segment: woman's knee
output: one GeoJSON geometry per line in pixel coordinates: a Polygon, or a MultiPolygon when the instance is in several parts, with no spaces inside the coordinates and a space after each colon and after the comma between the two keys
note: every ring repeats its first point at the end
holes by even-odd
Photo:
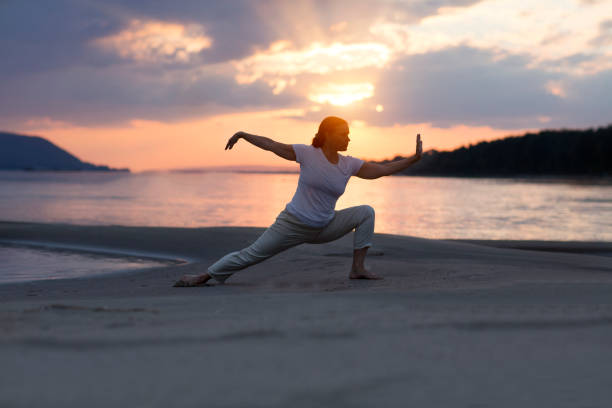
{"type": "Polygon", "coordinates": [[[374,219],[375,217],[375,211],[373,207],[369,205],[362,205],[360,207],[364,215],[363,215],[365,219],[370,218],[374,219]]]}

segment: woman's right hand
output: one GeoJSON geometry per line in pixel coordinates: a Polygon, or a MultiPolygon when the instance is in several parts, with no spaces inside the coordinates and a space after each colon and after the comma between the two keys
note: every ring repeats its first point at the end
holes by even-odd
{"type": "Polygon", "coordinates": [[[422,143],[420,135],[421,134],[417,134],[416,147],[416,156],[419,160],[422,156],[422,143]]]}
{"type": "Polygon", "coordinates": [[[244,135],[244,132],[240,131],[236,133],[229,139],[225,148],[225,150],[232,149],[232,148],[237,141],[244,135]]]}

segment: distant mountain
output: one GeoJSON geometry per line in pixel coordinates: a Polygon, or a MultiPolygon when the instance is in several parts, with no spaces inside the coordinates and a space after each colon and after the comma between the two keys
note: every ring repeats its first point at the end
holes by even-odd
{"type": "MultiPolygon", "coordinates": [[[[576,130],[548,130],[487,142],[483,142],[447,152],[433,150],[425,152],[421,160],[399,174],[413,175],[487,177],[524,176],[612,176],[612,125],[598,129],[576,130]]],[[[386,163],[393,160],[385,160],[378,163],[386,163]]],[[[401,155],[392,159],[397,160],[401,155]]]]}
{"type": "Polygon", "coordinates": [[[82,161],[44,138],[36,136],[29,136],[3,132],[0,132],[0,170],[49,170],[104,171],[125,171],[130,172],[128,168],[115,169],[104,165],[96,165],[82,161]]]}

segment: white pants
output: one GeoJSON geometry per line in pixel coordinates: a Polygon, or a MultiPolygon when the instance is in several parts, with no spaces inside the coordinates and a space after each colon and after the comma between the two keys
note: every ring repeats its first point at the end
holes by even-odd
{"type": "Polygon", "coordinates": [[[323,227],[312,227],[303,223],[285,210],[280,213],[273,224],[250,246],[239,251],[231,252],[220,259],[208,268],[208,273],[219,282],[223,282],[236,271],[260,262],[280,252],[303,243],[323,243],[335,240],[345,235],[355,229],[353,248],[358,249],[372,246],[371,241],[374,230],[375,213],[373,208],[367,204],[336,211],[334,217],[330,223],[323,227]]]}

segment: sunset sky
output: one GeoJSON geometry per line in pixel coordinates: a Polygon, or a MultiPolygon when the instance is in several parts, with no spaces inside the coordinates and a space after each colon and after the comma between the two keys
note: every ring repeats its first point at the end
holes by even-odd
{"type": "Polygon", "coordinates": [[[229,165],[285,165],[283,160],[241,141],[232,151],[223,151],[226,140],[239,129],[287,143],[309,143],[322,117],[335,114],[348,120],[351,130],[348,154],[370,160],[413,154],[416,133],[422,133],[425,149],[447,150],[467,144],[545,128],[583,128],[612,124],[612,0],[544,0],[372,1],[274,0],[230,1],[66,0],[42,1],[0,0],[0,130],[43,136],[85,161],[140,170],[229,165]]]}

